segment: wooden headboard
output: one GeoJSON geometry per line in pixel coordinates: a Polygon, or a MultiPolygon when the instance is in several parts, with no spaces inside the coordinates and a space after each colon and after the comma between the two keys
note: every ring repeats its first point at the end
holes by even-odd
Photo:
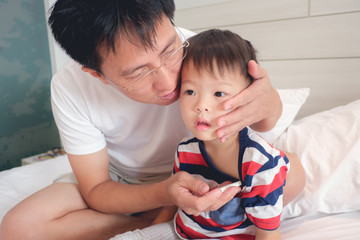
{"type": "Polygon", "coordinates": [[[347,103],[356,99],[360,99],[360,1],[340,0],[235,0],[188,1],[176,0],[176,6],[175,21],[176,25],[198,32],[211,28],[228,29],[237,33],[251,42],[259,52],[260,64],[267,70],[273,85],[277,88],[294,88],[307,87],[311,89],[311,94],[296,118],[301,117],[347,103]]]}

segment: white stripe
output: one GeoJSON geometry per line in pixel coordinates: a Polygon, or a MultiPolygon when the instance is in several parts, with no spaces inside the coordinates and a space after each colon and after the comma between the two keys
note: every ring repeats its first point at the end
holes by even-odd
{"type": "MultiPolygon", "coordinates": [[[[184,145],[186,144],[182,144],[178,145],[178,148],[176,153],[175,154],[175,164],[177,168],[180,168],[180,164],[177,153],[183,152],[187,152],[197,154],[201,154],[199,147],[197,142],[191,142],[191,143],[184,145]]],[[[186,137],[180,142],[186,142],[194,137],[186,137]]]]}
{"type": "Polygon", "coordinates": [[[249,207],[245,208],[245,211],[251,215],[256,218],[263,219],[272,218],[281,215],[281,214],[283,207],[283,195],[279,196],[277,203],[273,206],[271,205],[261,206],[249,207]]]}
{"type": "MultiPolygon", "coordinates": [[[[278,162],[278,163],[275,167],[261,172],[257,172],[254,176],[253,180],[251,185],[254,187],[254,186],[265,185],[271,184],[273,182],[274,178],[280,171],[281,167],[287,166],[289,169],[289,164],[286,164],[285,160],[281,157],[278,162]]],[[[269,159],[259,151],[255,148],[246,148],[245,152],[244,153],[243,162],[253,162],[251,161],[261,164],[259,165],[263,165],[269,161],[269,159]]],[[[280,156],[280,152],[278,150],[274,149],[275,150],[270,152],[270,153],[274,158],[278,156],[280,156]]]]}
{"type": "MultiPolygon", "coordinates": [[[[201,153],[198,145],[198,142],[193,142],[186,144],[182,144],[178,146],[178,151],[181,152],[188,152],[192,153],[199,154],[201,153]]],[[[188,139],[184,139],[184,141],[190,140],[188,139]]]]}
{"type": "Polygon", "coordinates": [[[260,172],[256,173],[253,178],[252,183],[252,187],[265,185],[269,185],[273,183],[275,177],[280,171],[281,167],[286,166],[286,165],[283,161],[279,161],[279,164],[277,165],[273,168],[260,172]]]}

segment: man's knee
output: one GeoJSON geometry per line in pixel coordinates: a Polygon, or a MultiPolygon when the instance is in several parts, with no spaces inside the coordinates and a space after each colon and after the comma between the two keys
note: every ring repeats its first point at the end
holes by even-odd
{"type": "Polygon", "coordinates": [[[11,209],[4,217],[2,220],[0,227],[0,240],[15,240],[25,239],[23,238],[31,239],[29,235],[31,233],[27,232],[31,227],[30,225],[36,221],[36,219],[31,219],[29,218],[21,212],[15,207],[15,208],[11,209]]]}

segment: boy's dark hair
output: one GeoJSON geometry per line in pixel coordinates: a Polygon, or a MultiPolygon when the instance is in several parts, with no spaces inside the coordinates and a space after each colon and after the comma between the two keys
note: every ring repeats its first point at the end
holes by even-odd
{"type": "Polygon", "coordinates": [[[144,47],[153,47],[156,34],[156,26],[164,15],[172,21],[175,9],[175,5],[173,0],[58,0],[50,10],[51,12],[48,21],[55,39],[66,52],[69,56],[84,66],[91,68],[100,72],[100,68],[102,61],[101,56],[98,51],[100,46],[108,51],[112,50],[115,54],[115,45],[120,43],[115,42],[119,36],[119,34],[123,34],[129,39],[134,36],[140,40],[144,47]]]}
{"type": "Polygon", "coordinates": [[[207,71],[212,74],[214,74],[214,62],[216,65],[221,75],[224,71],[222,70],[230,70],[232,71],[240,69],[242,75],[248,78],[252,82],[252,78],[248,73],[248,69],[247,65],[250,60],[253,60],[257,62],[256,54],[257,52],[249,41],[242,38],[238,35],[228,30],[212,29],[200,33],[188,39],[190,45],[187,50],[187,54],[182,65],[185,66],[191,62],[198,71],[207,71]]]}

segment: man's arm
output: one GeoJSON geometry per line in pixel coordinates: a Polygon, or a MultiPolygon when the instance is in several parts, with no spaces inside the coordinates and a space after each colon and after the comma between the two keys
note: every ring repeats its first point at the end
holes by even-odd
{"type": "Polygon", "coordinates": [[[254,78],[254,82],[247,88],[231,99],[227,100],[224,104],[224,110],[229,110],[234,109],[231,112],[219,118],[217,123],[220,128],[216,133],[222,142],[235,134],[245,127],[249,126],[256,131],[262,132],[271,130],[276,124],[282,113],[282,103],[279,95],[276,89],[272,86],[268,76],[266,70],[262,68],[254,61],[250,61],[248,64],[248,73],[254,78]]]}
{"type": "Polygon", "coordinates": [[[90,208],[107,213],[125,214],[130,213],[140,212],[156,208],[160,206],[157,195],[159,191],[154,184],[146,185],[131,185],[119,183],[112,180],[109,175],[109,165],[107,149],[105,148],[95,153],[84,155],[76,155],[68,154],[68,156],[71,166],[78,181],[80,191],[84,199],[90,208]]]}
{"type": "Polygon", "coordinates": [[[132,185],[119,183],[111,180],[108,170],[108,158],[107,149],[105,148],[95,153],[86,155],[74,155],[68,154],[69,160],[79,184],[80,191],[84,199],[90,208],[107,213],[114,213],[123,214],[140,212],[145,211],[163,206],[170,206],[177,205],[189,214],[198,215],[204,211],[214,210],[219,208],[230,200],[241,189],[237,187],[230,188],[223,192],[219,189],[215,189],[211,190],[207,184],[199,180],[194,178],[189,173],[181,172],[173,175],[168,179],[159,183],[142,185],[132,185]]]}

